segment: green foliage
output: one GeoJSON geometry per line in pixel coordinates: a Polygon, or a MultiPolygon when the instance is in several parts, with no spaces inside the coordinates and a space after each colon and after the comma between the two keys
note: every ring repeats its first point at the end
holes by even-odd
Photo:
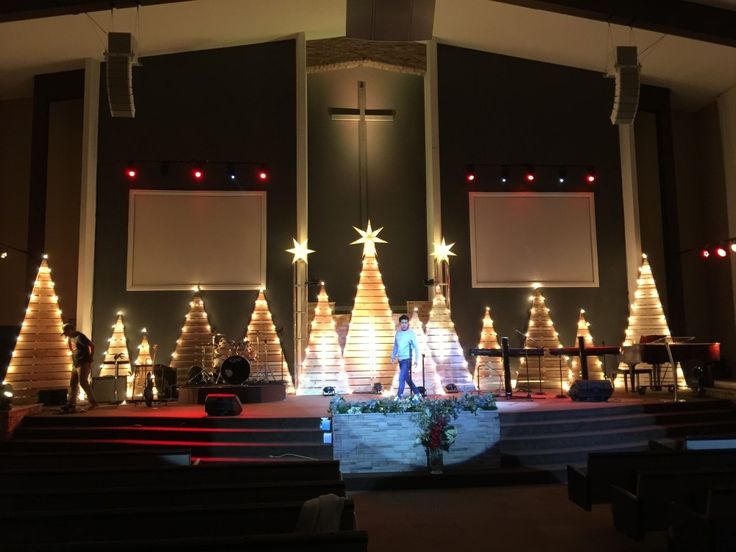
{"type": "Polygon", "coordinates": [[[454,442],[457,436],[457,430],[450,422],[458,417],[459,412],[464,411],[475,413],[479,410],[497,410],[492,394],[465,394],[460,399],[450,398],[427,399],[420,401],[405,399],[398,400],[391,398],[384,398],[361,401],[348,402],[341,396],[336,396],[330,401],[329,414],[394,413],[411,413],[413,421],[417,424],[419,431],[417,442],[430,449],[437,448],[447,451],[454,442]]]}

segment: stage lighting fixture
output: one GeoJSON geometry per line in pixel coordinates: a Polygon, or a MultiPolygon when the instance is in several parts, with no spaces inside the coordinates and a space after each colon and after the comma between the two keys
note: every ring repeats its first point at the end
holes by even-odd
{"type": "Polygon", "coordinates": [[[732,252],[736,253],[736,242],[732,242],[730,245],[730,248],[732,252]]]}
{"type": "Polygon", "coordinates": [[[127,178],[131,180],[135,180],[136,179],[138,175],[138,171],[134,164],[133,163],[129,163],[124,170],[124,173],[127,178]]]}
{"type": "Polygon", "coordinates": [[[503,167],[501,171],[500,183],[502,184],[506,184],[508,182],[509,178],[509,171],[508,167],[503,167]]]}
{"type": "Polygon", "coordinates": [[[161,163],[159,168],[161,177],[165,177],[168,176],[170,167],[169,162],[165,161],[161,162],[161,163]]]}
{"type": "Polygon", "coordinates": [[[714,251],[717,257],[722,258],[720,259],[727,257],[727,250],[722,246],[716,246],[715,250],[714,251]]]}
{"type": "Polygon", "coordinates": [[[375,382],[372,387],[372,392],[375,394],[381,394],[382,392],[382,384],[379,382],[375,382]]]}
{"type": "Polygon", "coordinates": [[[473,183],[476,181],[477,175],[475,170],[473,166],[469,165],[466,169],[466,174],[465,178],[467,183],[473,183]]]}
{"type": "Polygon", "coordinates": [[[534,182],[536,178],[536,174],[534,168],[532,167],[527,167],[526,169],[524,178],[526,182],[530,183],[534,182]]]}
{"type": "Polygon", "coordinates": [[[444,386],[446,393],[450,394],[454,394],[459,392],[459,390],[457,386],[453,383],[450,383],[444,386]]]}
{"type": "Polygon", "coordinates": [[[704,249],[701,249],[700,254],[701,258],[706,259],[708,259],[711,255],[710,251],[706,248],[702,248],[704,249]]]}
{"type": "Polygon", "coordinates": [[[227,179],[232,182],[236,181],[237,177],[237,174],[234,166],[229,164],[226,171],[227,179]]]}
{"type": "Polygon", "coordinates": [[[8,252],[6,251],[2,251],[0,254],[0,259],[6,259],[8,256],[8,252]]]}
{"type": "Polygon", "coordinates": [[[265,167],[259,167],[257,173],[258,180],[265,182],[269,179],[269,173],[267,168],[265,167]]]}
{"type": "Polygon", "coordinates": [[[566,183],[567,179],[567,173],[566,169],[562,168],[559,169],[558,181],[561,185],[562,184],[566,183]]]}
{"type": "Polygon", "coordinates": [[[205,173],[203,169],[204,168],[198,167],[200,166],[195,166],[192,170],[191,175],[192,173],[192,176],[195,180],[200,181],[204,178],[205,173]]]}
{"type": "Polygon", "coordinates": [[[332,386],[325,386],[322,391],[322,395],[325,396],[334,396],[335,394],[335,388],[332,386]]]}
{"type": "Polygon", "coordinates": [[[0,411],[7,411],[11,409],[13,396],[14,396],[13,391],[12,385],[3,381],[0,385],[0,411]]]}
{"type": "Polygon", "coordinates": [[[588,169],[585,176],[585,182],[589,184],[591,184],[595,183],[597,179],[597,176],[594,168],[588,168],[588,169]]]}

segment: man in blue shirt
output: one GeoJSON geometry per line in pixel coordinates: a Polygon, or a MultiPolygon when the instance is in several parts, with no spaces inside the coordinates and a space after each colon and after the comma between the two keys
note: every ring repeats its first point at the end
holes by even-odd
{"type": "Polygon", "coordinates": [[[400,328],[396,333],[391,359],[392,364],[397,358],[399,362],[399,382],[397,398],[401,398],[403,393],[405,384],[408,383],[411,391],[416,398],[421,398],[421,394],[412,380],[411,373],[411,369],[412,365],[416,365],[416,360],[419,355],[416,337],[414,333],[409,327],[409,319],[407,315],[401,315],[399,319],[400,324],[400,328]]]}

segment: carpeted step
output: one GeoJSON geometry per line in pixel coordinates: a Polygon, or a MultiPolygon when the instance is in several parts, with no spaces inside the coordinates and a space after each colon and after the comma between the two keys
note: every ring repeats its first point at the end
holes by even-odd
{"type": "Polygon", "coordinates": [[[317,417],[277,418],[253,418],[240,416],[226,417],[211,417],[207,416],[197,417],[117,416],[104,415],[96,416],[91,412],[82,416],[73,414],[66,415],[54,414],[47,414],[23,418],[22,427],[70,427],[103,426],[107,427],[120,426],[157,426],[191,428],[255,429],[314,429],[319,428],[321,419],[317,417]]]}

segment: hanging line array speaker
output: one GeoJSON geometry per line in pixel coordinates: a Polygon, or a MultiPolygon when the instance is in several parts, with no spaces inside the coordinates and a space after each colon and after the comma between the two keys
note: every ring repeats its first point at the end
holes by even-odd
{"type": "Polygon", "coordinates": [[[108,47],[106,53],[106,78],[107,92],[110,111],[112,117],[135,118],[135,110],[132,77],[132,69],[135,59],[135,41],[132,33],[110,32],[108,36],[108,47]]]}
{"type": "Polygon", "coordinates": [[[428,40],[432,39],[435,5],[435,0],[347,0],[346,29],[346,37],[351,38],[379,41],[413,41],[428,40]]]}
{"type": "Polygon", "coordinates": [[[637,47],[620,46],[615,49],[615,87],[613,107],[611,117],[611,124],[633,124],[638,109],[640,88],[640,67],[638,61],[637,47]]]}

